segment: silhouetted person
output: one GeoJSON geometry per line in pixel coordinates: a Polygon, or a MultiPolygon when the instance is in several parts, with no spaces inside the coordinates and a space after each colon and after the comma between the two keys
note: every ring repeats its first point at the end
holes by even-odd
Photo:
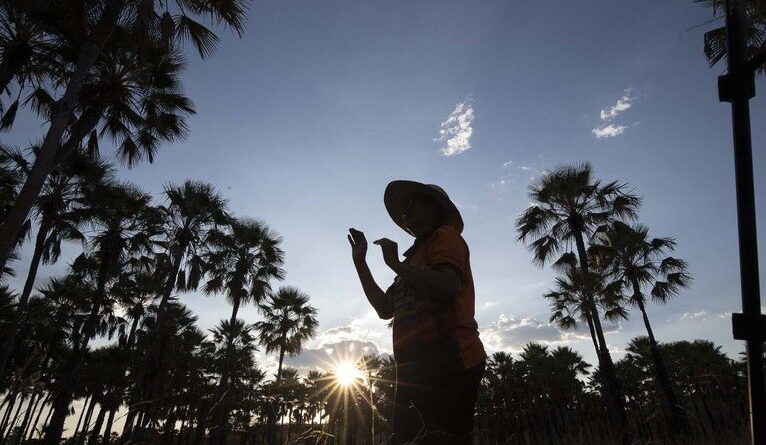
{"type": "Polygon", "coordinates": [[[461,236],[463,222],[459,211],[440,187],[411,181],[393,181],[387,186],[384,196],[385,205],[394,222],[415,238],[414,244],[404,252],[404,260],[400,261],[397,244],[386,237],[373,242],[381,247],[385,262],[397,275],[392,285],[384,292],[376,283],[366,262],[367,240],[362,232],[352,228],[349,235],[354,263],[367,298],[381,319],[393,319],[393,347],[397,370],[395,409],[393,419],[394,445],[413,442],[420,444],[470,444],[474,411],[478,389],[484,369],[486,357],[474,317],[475,295],[467,245],[461,236]]]}

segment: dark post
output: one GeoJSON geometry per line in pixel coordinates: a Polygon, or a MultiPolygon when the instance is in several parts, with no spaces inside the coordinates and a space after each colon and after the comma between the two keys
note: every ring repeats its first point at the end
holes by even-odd
{"type": "Polygon", "coordinates": [[[739,244],[742,307],[743,313],[732,315],[734,338],[746,341],[751,442],[754,445],[766,445],[766,420],[764,408],[764,376],[763,345],[766,322],[766,316],[761,314],[756,229],[756,217],[754,193],[749,101],[755,95],[753,66],[748,59],[747,48],[747,17],[742,0],[726,0],[726,16],[728,73],[719,78],[719,100],[731,103],[732,115],[739,244]]]}

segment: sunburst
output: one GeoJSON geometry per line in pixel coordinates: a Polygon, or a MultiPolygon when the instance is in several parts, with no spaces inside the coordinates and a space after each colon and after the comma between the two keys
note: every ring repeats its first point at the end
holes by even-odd
{"type": "Polygon", "coordinates": [[[358,368],[354,362],[346,361],[336,365],[333,372],[337,383],[343,387],[348,387],[356,385],[365,378],[364,371],[358,368]]]}

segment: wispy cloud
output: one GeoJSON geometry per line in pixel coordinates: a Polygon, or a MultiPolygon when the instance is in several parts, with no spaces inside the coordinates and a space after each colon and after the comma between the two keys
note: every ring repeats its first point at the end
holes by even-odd
{"type": "Polygon", "coordinates": [[[627,89],[622,97],[619,98],[615,105],[612,106],[608,109],[602,109],[600,113],[600,117],[602,121],[609,121],[613,119],[623,112],[629,109],[633,106],[635,99],[631,94],[632,89],[627,89]]]}
{"type": "Polygon", "coordinates": [[[608,124],[597,127],[592,130],[593,133],[598,139],[611,137],[615,137],[623,134],[628,127],[629,126],[623,125],[608,124]]]}
{"type": "Polygon", "coordinates": [[[679,318],[679,319],[684,321],[689,320],[704,320],[708,318],[708,314],[707,312],[703,310],[704,311],[700,311],[692,313],[683,313],[679,318]]]}
{"type": "Polygon", "coordinates": [[[490,188],[501,188],[511,183],[515,183],[517,179],[527,177],[528,181],[523,182],[525,186],[529,181],[533,181],[538,176],[545,173],[545,170],[540,170],[530,166],[518,163],[512,160],[510,160],[502,163],[502,168],[503,172],[500,179],[490,184],[490,188]]]}
{"type": "Polygon", "coordinates": [[[613,120],[634,106],[637,100],[633,92],[632,88],[628,88],[615,104],[600,111],[600,117],[601,123],[591,130],[597,139],[616,137],[622,135],[630,127],[627,125],[613,123],[613,120]]]}
{"type": "Polygon", "coordinates": [[[473,106],[470,99],[457,104],[446,120],[442,122],[439,131],[439,137],[433,141],[443,143],[439,150],[442,155],[447,156],[457,155],[470,149],[471,147],[470,141],[473,131],[472,125],[474,117],[474,113],[473,106]]]}

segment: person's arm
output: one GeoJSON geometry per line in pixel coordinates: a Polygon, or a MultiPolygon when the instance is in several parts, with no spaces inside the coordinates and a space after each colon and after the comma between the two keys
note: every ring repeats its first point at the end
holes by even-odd
{"type": "Polygon", "coordinates": [[[366,262],[366,258],[367,242],[364,233],[353,228],[349,230],[348,239],[352,248],[352,258],[364,292],[366,297],[381,319],[387,320],[393,318],[394,308],[393,296],[385,292],[376,283],[366,262]]]}
{"type": "Polygon", "coordinates": [[[415,289],[432,298],[439,299],[450,299],[456,297],[462,286],[462,279],[451,264],[436,264],[432,269],[420,268],[404,263],[399,260],[397,243],[387,238],[383,238],[374,242],[380,246],[383,252],[384,260],[393,271],[415,289]]]}

